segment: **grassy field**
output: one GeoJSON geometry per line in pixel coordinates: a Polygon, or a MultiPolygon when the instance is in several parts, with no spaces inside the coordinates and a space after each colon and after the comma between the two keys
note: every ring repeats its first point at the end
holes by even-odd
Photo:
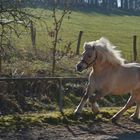
{"type": "MultiPolygon", "coordinates": [[[[62,26],[62,30],[60,34],[64,42],[60,47],[64,48],[63,47],[64,43],[68,41],[75,41],[72,47],[74,50],[77,42],[75,40],[78,38],[79,31],[83,31],[84,33],[82,40],[82,45],[85,41],[89,41],[96,40],[103,36],[107,38],[114,44],[120,48],[123,52],[125,54],[127,54],[127,51],[130,51],[132,44],[132,36],[135,35],[140,36],[140,16],[127,15],[123,14],[118,15],[112,14],[105,14],[92,11],[86,12],[88,11],[72,11],[71,18],[68,20],[66,17],[62,26]]],[[[46,29],[44,24],[40,21],[36,24],[37,32],[37,47],[44,47],[45,44],[47,48],[49,40],[47,33],[47,29],[46,29]]],[[[41,13],[42,9],[35,9],[35,13],[40,13],[38,14],[45,18],[46,23],[50,26],[52,25],[52,18],[47,15],[51,15],[51,11],[44,10],[41,13]]],[[[31,45],[30,38],[26,35],[23,34],[24,38],[20,39],[20,44],[17,44],[17,46],[25,46],[29,47],[31,45]]],[[[58,13],[58,17],[61,11],[59,9],[58,13]]],[[[138,41],[138,44],[140,44],[140,41],[138,41]]]]}
{"type": "MultiPolygon", "coordinates": [[[[114,45],[118,46],[118,49],[122,50],[122,53],[125,58],[131,60],[132,58],[132,36],[137,34],[138,38],[138,45],[140,44],[140,16],[135,16],[124,13],[114,14],[94,12],[95,11],[89,11],[82,9],[81,11],[79,10],[72,11],[71,18],[68,20],[66,17],[63,23],[62,29],[60,33],[60,37],[63,41],[58,45],[58,49],[63,50],[64,47],[67,42],[72,42],[72,50],[75,51],[77,42],[78,35],[81,30],[84,32],[82,39],[81,48],[81,53],[82,51],[82,46],[85,41],[89,41],[96,40],[103,36],[109,39],[114,45]]],[[[37,48],[43,50],[44,54],[48,52],[48,48],[52,47],[50,42],[50,38],[48,37],[45,25],[40,21],[38,21],[36,25],[37,31],[37,48]]],[[[29,59],[28,57],[29,57],[27,53],[32,52],[32,50],[30,38],[29,33],[27,36],[27,33],[23,33],[23,34],[20,39],[17,40],[17,39],[13,41],[17,48],[23,49],[24,47],[24,54],[26,55],[26,59],[25,61],[29,59]]],[[[32,65],[32,69],[26,70],[33,72],[33,71],[41,68],[41,67],[45,69],[50,69],[50,64],[43,61],[37,58],[36,59],[31,61],[32,65]]],[[[66,73],[73,73],[74,71],[73,69],[78,60],[77,58],[70,59],[70,61],[65,58],[61,61],[61,66],[65,66],[65,69],[69,69],[71,70],[66,73]]],[[[44,13],[42,15],[45,19],[48,25],[51,26],[52,24],[52,18],[49,16],[45,16],[51,14],[51,11],[47,11],[40,9],[35,9],[35,11],[34,12],[39,14],[44,13]]],[[[62,67],[63,71],[62,69],[57,75],[64,73],[64,69],[62,67]]],[[[16,56],[14,54],[14,58],[12,63],[15,63],[16,56]]],[[[25,64],[26,68],[31,65],[29,64],[25,64]]],[[[62,12],[59,9],[58,13],[62,12]]],[[[138,50],[140,51],[139,46],[138,46],[138,50]]],[[[72,75],[70,74],[65,74],[68,75],[72,75]]],[[[15,65],[15,67],[19,67],[17,66],[15,65]]]]}

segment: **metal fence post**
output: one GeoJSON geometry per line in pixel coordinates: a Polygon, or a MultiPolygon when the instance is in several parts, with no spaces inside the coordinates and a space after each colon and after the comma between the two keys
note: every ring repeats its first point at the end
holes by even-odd
{"type": "Polygon", "coordinates": [[[63,108],[62,110],[63,106],[63,96],[62,83],[62,78],[60,78],[59,81],[59,108],[60,112],[63,112],[63,108]]]}

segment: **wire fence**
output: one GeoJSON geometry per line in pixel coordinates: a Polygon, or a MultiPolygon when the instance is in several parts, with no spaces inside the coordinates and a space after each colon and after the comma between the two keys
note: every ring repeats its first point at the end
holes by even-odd
{"type": "MultiPolygon", "coordinates": [[[[38,31],[36,28],[35,32],[36,31],[35,35],[31,35],[35,33],[27,32],[22,32],[22,35],[20,39],[13,38],[11,33],[9,34],[10,42],[13,46],[17,46],[18,48],[23,47],[33,48],[35,47],[39,49],[46,50],[52,47],[52,43],[51,39],[48,35],[48,32],[40,29],[38,31]]],[[[96,36],[94,32],[89,32],[87,33],[83,31],[81,31],[74,33],[69,30],[64,32],[67,32],[67,37],[66,34],[64,38],[62,38],[64,31],[61,32],[60,35],[58,46],[58,48],[61,52],[66,46],[71,47],[71,49],[75,54],[79,54],[82,50],[82,44],[86,41],[91,41],[94,39],[92,38],[97,38],[97,34],[96,36]]],[[[134,35],[131,35],[129,41],[129,46],[126,46],[125,43],[126,41],[127,43],[128,39],[123,38],[123,42],[120,38],[122,47],[119,47],[119,48],[122,52],[123,57],[128,61],[130,62],[135,61],[139,61],[140,59],[140,50],[138,45],[140,41],[139,42],[138,36],[134,35]]],[[[119,42],[118,43],[119,45],[119,42]]]]}

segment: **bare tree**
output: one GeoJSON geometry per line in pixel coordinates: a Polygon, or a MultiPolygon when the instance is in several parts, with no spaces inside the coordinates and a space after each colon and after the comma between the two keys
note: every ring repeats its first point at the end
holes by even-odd
{"type": "MultiPolygon", "coordinates": [[[[62,25],[64,19],[66,15],[67,15],[71,14],[70,10],[68,8],[68,2],[70,1],[64,0],[63,3],[63,8],[60,15],[60,12],[58,15],[57,10],[58,4],[60,4],[60,0],[53,0],[53,5],[52,14],[53,22],[52,26],[54,27],[51,27],[51,31],[48,27],[48,32],[49,34],[52,38],[52,54],[53,52],[52,57],[52,75],[53,77],[55,73],[56,61],[56,53],[58,45],[59,41],[60,43],[60,39],[59,35],[62,25]]],[[[62,0],[61,3],[62,5],[62,0]]]]}
{"type": "Polygon", "coordinates": [[[14,32],[14,33],[18,38],[20,35],[20,30],[19,32],[18,27],[19,25],[25,27],[25,29],[28,29],[28,25],[29,25],[31,19],[34,18],[40,18],[36,16],[32,14],[30,14],[32,13],[21,4],[23,4],[22,1],[18,0],[1,0],[0,3],[0,35],[0,73],[2,70],[2,60],[5,53],[5,48],[6,48],[10,38],[9,37],[9,32],[14,32]]]}

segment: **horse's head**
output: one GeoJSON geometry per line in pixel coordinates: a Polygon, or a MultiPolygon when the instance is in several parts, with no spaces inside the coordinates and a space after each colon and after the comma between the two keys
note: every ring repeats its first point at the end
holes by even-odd
{"type": "Polygon", "coordinates": [[[124,63],[124,59],[121,56],[121,55],[120,51],[114,49],[117,47],[111,44],[113,43],[109,43],[111,42],[105,38],[104,39],[103,37],[98,40],[91,42],[85,43],[84,46],[84,51],[82,55],[81,61],[78,63],[76,67],[77,71],[81,71],[80,72],[88,68],[89,67],[94,66],[94,69],[97,65],[95,67],[95,63],[101,66],[103,66],[104,63],[108,64],[112,66],[116,66],[121,65],[124,63]],[[98,63],[97,60],[97,53],[98,55],[98,63]]]}
{"type": "Polygon", "coordinates": [[[97,53],[94,45],[94,42],[88,42],[90,43],[85,43],[84,46],[84,53],[83,51],[81,60],[76,66],[77,71],[81,72],[86,69],[94,65],[96,61],[97,57],[97,53]]]}

